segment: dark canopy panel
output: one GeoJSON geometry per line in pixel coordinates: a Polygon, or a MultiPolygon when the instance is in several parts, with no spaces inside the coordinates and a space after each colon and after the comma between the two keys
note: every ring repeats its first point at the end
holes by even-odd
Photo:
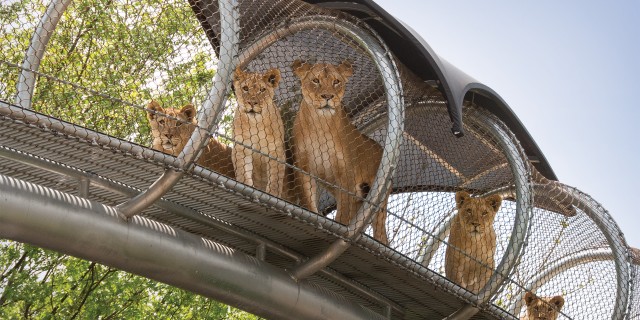
{"type": "Polygon", "coordinates": [[[516,135],[530,160],[545,177],[552,180],[557,180],[556,175],[542,152],[521,122],[501,97],[491,89],[458,69],[437,55],[420,35],[400,21],[393,17],[373,1],[369,0],[337,1],[311,0],[305,0],[306,2],[346,12],[359,18],[370,26],[383,38],[396,57],[416,75],[426,81],[432,80],[437,81],[446,98],[452,123],[452,130],[462,132],[462,106],[464,100],[474,101],[480,103],[505,122],[516,135]]]}

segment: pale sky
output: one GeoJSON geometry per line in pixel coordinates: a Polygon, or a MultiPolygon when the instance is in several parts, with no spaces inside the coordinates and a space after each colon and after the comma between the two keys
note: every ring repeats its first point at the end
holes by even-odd
{"type": "Polygon", "coordinates": [[[543,152],[561,182],[575,187],[590,195],[607,209],[619,225],[631,247],[640,247],[640,214],[636,200],[640,201],[635,184],[640,180],[640,145],[637,140],[640,116],[640,1],[632,0],[608,1],[583,0],[557,1],[513,1],[501,0],[477,1],[373,0],[387,11],[410,26],[423,37],[436,53],[471,76],[492,88],[509,104],[543,152]]]}

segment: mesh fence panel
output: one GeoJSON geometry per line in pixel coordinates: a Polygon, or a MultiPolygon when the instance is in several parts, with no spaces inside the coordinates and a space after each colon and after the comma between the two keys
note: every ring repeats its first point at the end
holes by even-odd
{"type": "MultiPolygon", "coordinates": [[[[233,71],[233,86],[222,111],[205,110],[222,46],[220,11],[215,1],[72,1],[53,32],[38,70],[24,67],[25,51],[38,45],[30,40],[49,3],[44,1],[18,1],[3,5],[0,14],[0,98],[5,104],[24,105],[17,92],[21,72],[36,75],[30,107],[35,111],[36,125],[47,129],[50,117],[72,124],[64,134],[81,136],[84,128],[108,135],[108,143],[93,141],[96,146],[123,150],[140,144],[165,155],[141,152],[132,155],[190,174],[192,178],[215,178],[219,172],[233,183],[215,187],[245,194],[248,202],[267,194],[278,197],[268,207],[283,211],[273,203],[299,205],[329,219],[311,215],[294,217],[312,226],[322,226],[323,238],[308,246],[316,254],[337,238],[347,238],[344,226],[352,223],[370,195],[388,153],[389,118],[404,116],[399,155],[389,189],[384,186],[366,234],[377,241],[367,247],[395,252],[384,257],[409,270],[419,270],[423,266],[449,280],[444,290],[463,299],[480,292],[513,246],[514,229],[526,234],[526,247],[505,260],[518,259],[514,270],[505,269],[507,281],[490,302],[520,318],[540,300],[525,292],[548,298],[561,295],[563,303],[545,299],[540,306],[561,310],[560,318],[606,318],[615,311],[617,272],[608,239],[599,224],[572,198],[582,199],[592,211],[607,219],[606,211],[586,195],[567,187],[556,187],[536,179],[511,131],[484,106],[467,101],[464,110],[466,136],[454,138],[445,99],[436,87],[418,78],[389,52],[384,55],[397,69],[390,72],[399,77],[402,91],[388,92],[389,84],[366,43],[330,25],[343,23],[374,39],[380,39],[365,22],[348,15],[295,0],[238,2],[240,20],[238,68],[233,71]],[[178,161],[193,132],[209,129],[197,119],[216,118],[196,164],[211,171],[192,170],[178,161]],[[536,186],[534,209],[518,208],[516,176],[536,186]],[[389,105],[390,96],[402,97],[405,114],[394,114],[389,105]],[[267,38],[270,43],[254,55],[250,48],[267,38]],[[506,141],[515,147],[508,151],[495,129],[504,131],[506,141]],[[522,226],[515,220],[518,212],[532,220],[522,226]],[[523,161],[517,166],[509,154],[523,161]],[[273,35],[274,29],[288,32],[273,35]]],[[[126,183],[143,190],[161,174],[161,169],[144,175],[139,168],[115,168],[126,183]]],[[[210,215],[242,226],[255,223],[245,216],[229,217],[213,210],[210,215]]],[[[287,238],[279,228],[253,230],[263,236],[287,238]]],[[[99,201],[115,206],[124,199],[94,192],[99,201]]],[[[631,298],[630,319],[640,318],[637,293],[631,298]]],[[[199,230],[195,224],[176,219],[169,222],[188,230],[199,230]]],[[[183,196],[194,190],[179,185],[171,194],[183,196]]],[[[349,272],[357,274],[371,271],[354,265],[349,272]]],[[[193,207],[198,207],[196,196],[183,200],[193,207]]],[[[290,212],[277,218],[290,225],[290,212]]],[[[64,191],[72,189],[72,183],[59,184],[64,191]]],[[[295,265],[291,261],[278,262],[283,268],[295,265]]],[[[627,247],[621,236],[616,238],[620,246],[627,247]]],[[[298,244],[284,244],[300,252],[298,244]]],[[[60,154],[71,155],[74,150],[61,150],[60,154]]],[[[72,165],[82,166],[82,155],[72,165]]],[[[415,271],[418,277],[428,278],[420,271],[415,271]]]]}

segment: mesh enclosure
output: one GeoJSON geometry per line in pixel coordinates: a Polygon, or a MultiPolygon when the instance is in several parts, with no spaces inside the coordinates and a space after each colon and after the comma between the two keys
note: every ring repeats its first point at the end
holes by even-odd
{"type": "Polygon", "coordinates": [[[424,81],[402,64],[366,20],[297,0],[240,1],[221,9],[216,1],[72,1],[68,2],[19,1],[3,4],[0,13],[0,117],[0,173],[121,208],[137,195],[156,192],[154,188],[167,184],[151,205],[133,213],[219,242],[285,270],[294,270],[327,253],[332,244],[344,241],[344,251],[306,278],[309,282],[392,319],[441,319],[470,303],[481,310],[473,319],[529,317],[534,307],[559,313],[558,319],[604,319],[613,317],[640,319],[637,290],[638,253],[630,250],[608,212],[586,194],[545,178],[534,169],[511,130],[470,92],[463,108],[464,138],[452,136],[447,100],[435,81],[424,81]]]}

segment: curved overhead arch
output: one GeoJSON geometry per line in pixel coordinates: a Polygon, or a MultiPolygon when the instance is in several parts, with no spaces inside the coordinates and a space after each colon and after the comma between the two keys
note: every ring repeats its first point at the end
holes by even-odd
{"type": "Polygon", "coordinates": [[[504,100],[490,88],[457,68],[438,55],[417,32],[407,25],[387,12],[372,0],[339,1],[313,0],[304,0],[306,2],[346,12],[363,20],[381,36],[398,59],[424,81],[435,81],[446,99],[450,119],[452,123],[451,131],[457,136],[464,136],[462,113],[463,103],[470,98],[469,93],[477,93],[476,98],[480,100],[514,132],[524,149],[529,159],[544,177],[551,180],[557,180],[557,177],[541,150],[522,123],[504,100]]]}

